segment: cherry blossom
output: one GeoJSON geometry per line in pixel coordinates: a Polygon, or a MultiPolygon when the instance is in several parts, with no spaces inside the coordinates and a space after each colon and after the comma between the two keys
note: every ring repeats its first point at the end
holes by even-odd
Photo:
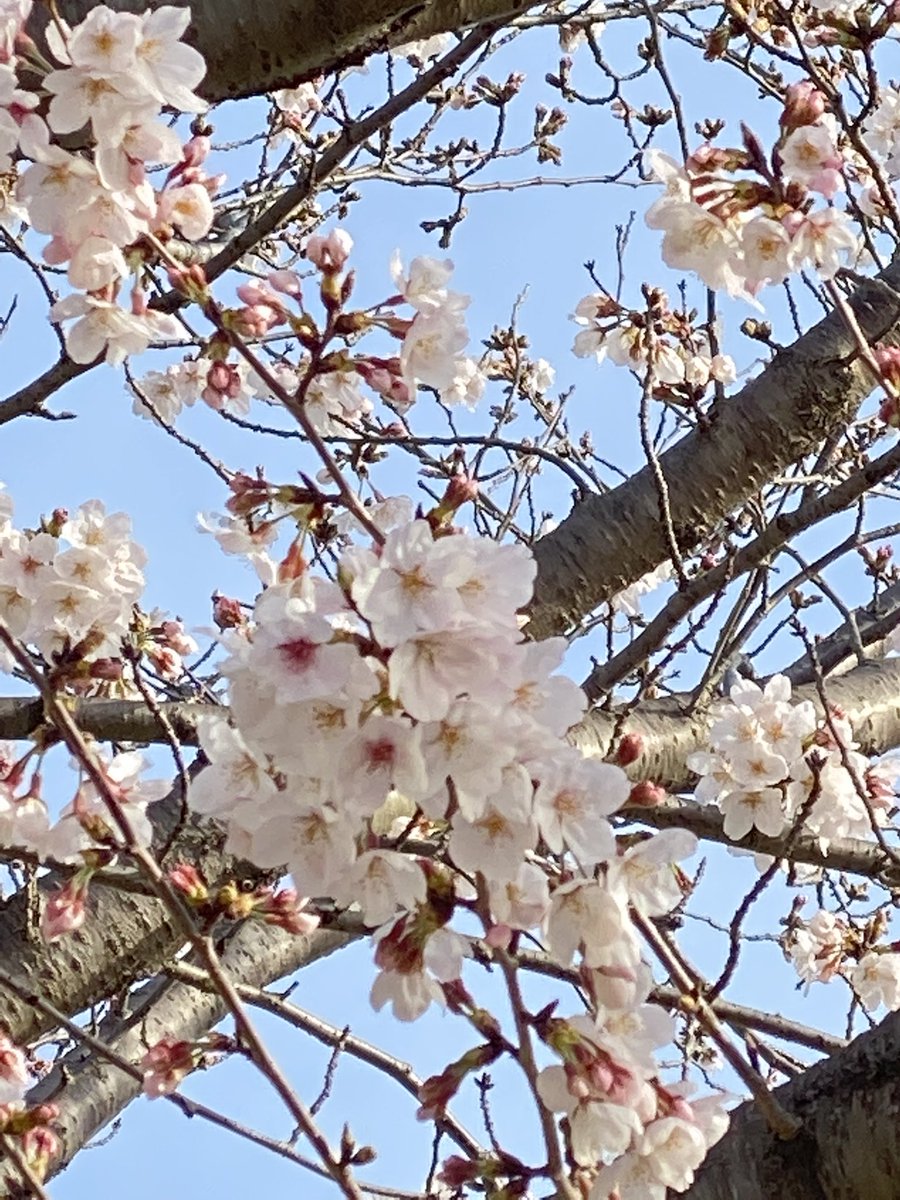
{"type": "Polygon", "coordinates": [[[900,1007],[900,954],[890,952],[880,953],[871,951],[864,955],[850,972],[849,977],[853,989],[867,1009],[873,1010],[882,1005],[894,1012],[900,1007]]]}
{"type": "Polygon", "coordinates": [[[178,326],[173,318],[164,314],[149,313],[143,316],[133,315],[112,302],[90,295],[72,294],[55,303],[50,311],[51,321],[61,322],[77,318],[74,325],[66,331],[66,348],[76,363],[91,363],[102,355],[109,365],[120,365],[129,355],[142,353],[152,341],[164,338],[175,338],[178,334],[178,326]]]}
{"type": "Polygon", "coordinates": [[[831,913],[821,909],[809,922],[802,924],[792,933],[789,945],[790,957],[800,977],[807,983],[816,980],[827,981],[837,972],[841,964],[843,953],[843,943],[846,926],[831,913]]]}
{"type": "Polygon", "coordinates": [[[5,1105],[23,1100],[33,1081],[24,1053],[4,1034],[0,1033],[0,1104],[5,1105]]]}
{"type": "Polygon", "coordinates": [[[382,926],[400,910],[411,912],[426,900],[426,884],[425,877],[419,865],[404,854],[383,850],[373,850],[362,853],[350,872],[339,881],[335,894],[338,902],[348,905],[358,904],[365,921],[369,926],[382,926]]]}
{"type": "Polygon", "coordinates": [[[622,770],[614,765],[583,758],[574,750],[569,756],[558,755],[538,785],[535,797],[535,812],[543,838],[553,852],[560,853],[564,846],[572,852],[580,864],[586,867],[612,857],[614,846],[610,827],[603,815],[614,812],[627,802],[630,786],[622,770]]]}

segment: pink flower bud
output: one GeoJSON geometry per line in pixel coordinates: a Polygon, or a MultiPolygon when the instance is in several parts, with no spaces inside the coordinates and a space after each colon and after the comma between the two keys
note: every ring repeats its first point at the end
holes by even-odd
{"type": "Polygon", "coordinates": [[[480,1168],[478,1162],[463,1157],[459,1155],[451,1155],[445,1161],[438,1175],[438,1179],[449,1187],[457,1190],[474,1181],[478,1178],[480,1168]]]}
{"type": "Polygon", "coordinates": [[[879,416],[887,424],[893,427],[900,425],[900,412],[898,412],[898,396],[900,396],[900,347],[882,345],[875,346],[874,355],[880,371],[883,383],[888,394],[879,409],[879,416]]]}
{"type": "Polygon", "coordinates": [[[35,1106],[29,1110],[29,1116],[35,1123],[45,1125],[50,1123],[59,1118],[60,1113],[60,1109],[58,1105],[52,1102],[48,1102],[35,1106]]]}
{"type": "Polygon", "coordinates": [[[180,677],[184,669],[183,662],[180,655],[169,646],[153,645],[146,648],[146,655],[154,670],[165,679],[176,680],[180,677]]]}
{"type": "Polygon", "coordinates": [[[282,583],[298,579],[307,571],[309,565],[303,554],[299,540],[294,540],[283,560],[279,563],[277,571],[278,581],[282,583]]]}
{"type": "Polygon", "coordinates": [[[511,927],[505,924],[495,924],[486,934],[485,941],[490,947],[495,948],[505,949],[509,946],[513,933],[511,927]]]}
{"type": "Polygon", "coordinates": [[[236,290],[239,297],[246,305],[254,306],[261,305],[279,309],[283,306],[280,299],[273,291],[256,281],[249,281],[238,286],[236,290]]]}
{"type": "Polygon", "coordinates": [[[175,889],[181,893],[193,905],[204,903],[208,898],[208,890],[202,878],[196,869],[191,864],[178,864],[167,872],[168,879],[175,889]]]}
{"type": "Polygon", "coordinates": [[[210,137],[204,136],[194,136],[184,145],[182,162],[186,166],[196,167],[205,161],[209,154],[211,147],[210,137]]]}
{"type": "Polygon", "coordinates": [[[618,744],[612,761],[617,765],[624,768],[637,760],[643,752],[644,744],[641,734],[629,733],[622,736],[618,744]]]}
{"type": "Polygon", "coordinates": [[[0,1033],[0,1079],[3,1083],[8,1094],[18,1092],[23,1097],[33,1082],[29,1071],[24,1052],[17,1046],[12,1043],[6,1035],[0,1033]]]}
{"type": "Polygon", "coordinates": [[[451,477],[443,497],[430,516],[440,524],[444,524],[465,504],[475,500],[479,492],[478,484],[476,480],[463,473],[459,473],[451,477]]]}
{"type": "Polygon", "coordinates": [[[327,236],[313,235],[306,240],[305,253],[308,259],[319,269],[327,273],[335,273],[341,270],[348,258],[353,244],[352,239],[346,231],[341,229],[334,229],[327,236]]]}
{"type": "Polygon", "coordinates": [[[85,901],[88,889],[88,879],[76,875],[62,887],[49,895],[45,904],[41,920],[41,934],[45,941],[49,942],[74,931],[82,926],[86,917],[85,901]]]}
{"type": "Polygon", "coordinates": [[[97,659],[90,663],[90,678],[95,679],[101,679],[107,681],[117,681],[123,678],[124,670],[123,663],[119,659],[103,658],[97,659]]]}
{"type": "Polygon", "coordinates": [[[193,1070],[195,1065],[195,1053],[193,1045],[186,1041],[177,1041],[168,1037],[163,1037],[142,1058],[140,1065],[144,1072],[143,1092],[151,1099],[174,1092],[181,1080],[193,1070]]]}
{"type": "Polygon", "coordinates": [[[239,627],[247,622],[240,601],[217,593],[212,596],[213,610],[213,619],[217,627],[222,630],[239,627]]]}
{"type": "Polygon", "coordinates": [[[234,329],[243,336],[251,338],[262,337],[272,329],[286,320],[285,315],[280,306],[274,307],[267,304],[253,304],[244,307],[234,312],[232,319],[234,329]]]}
{"type": "Polygon", "coordinates": [[[885,424],[895,428],[900,427],[900,407],[897,402],[893,397],[888,397],[880,404],[878,416],[885,424]]]}
{"type": "Polygon", "coordinates": [[[185,656],[195,653],[198,648],[193,638],[186,634],[182,621],[178,619],[171,619],[163,622],[160,628],[160,636],[163,641],[180,655],[185,656]]]}
{"type": "Polygon", "coordinates": [[[242,387],[241,379],[236,366],[223,361],[216,361],[211,364],[207,376],[207,384],[201,394],[202,399],[211,407],[215,409],[221,409],[227,400],[234,399],[240,395],[242,387]]]}
{"type": "Polygon", "coordinates": [[[644,807],[652,807],[664,803],[668,797],[666,791],[658,785],[648,780],[644,780],[632,787],[627,804],[631,806],[644,807]]]}
{"type": "MultiPolygon", "coordinates": [[[[386,360],[362,360],[357,363],[357,371],[370,387],[396,410],[403,412],[411,405],[412,398],[409,386],[402,377],[399,358],[386,360]]],[[[389,436],[403,436],[408,432],[398,425],[396,434],[385,431],[389,436]]]]}
{"type": "Polygon", "coordinates": [[[255,906],[255,912],[268,924],[277,926],[290,933],[301,935],[312,933],[320,925],[320,917],[305,910],[309,898],[300,898],[294,888],[285,888],[273,894],[270,889],[266,890],[260,903],[255,906]]]}
{"type": "Polygon", "coordinates": [[[807,80],[789,85],[786,90],[785,107],[779,121],[783,130],[791,131],[802,126],[815,124],[824,113],[826,108],[826,99],[823,93],[816,88],[814,84],[807,80]]]}
{"type": "Polygon", "coordinates": [[[299,299],[301,295],[301,283],[299,275],[294,271],[287,269],[281,269],[269,273],[268,280],[270,286],[276,291],[299,299]]]}
{"type": "Polygon", "coordinates": [[[46,1176],[51,1160],[59,1155],[61,1151],[61,1144],[57,1135],[50,1129],[43,1125],[39,1125],[23,1132],[21,1140],[21,1145],[24,1156],[34,1174],[42,1181],[46,1176]]]}

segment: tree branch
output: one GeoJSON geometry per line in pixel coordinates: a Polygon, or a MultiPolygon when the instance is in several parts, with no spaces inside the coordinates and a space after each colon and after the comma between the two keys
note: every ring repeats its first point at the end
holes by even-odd
{"type": "MultiPolygon", "coordinates": [[[[202,52],[208,71],[199,91],[209,103],[258,95],[364,62],[370,54],[437,33],[462,31],[487,22],[504,23],[534,6],[533,0],[397,0],[257,0],[251,5],[241,0],[173,0],[178,7],[190,7],[192,19],[187,39],[202,52]]],[[[82,21],[96,0],[57,0],[58,13],[72,25],[82,21]]],[[[39,42],[48,18],[48,6],[38,5],[27,28],[39,42]]],[[[146,0],[107,0],[113,10],[141,13],[147,8],[146,0]]]]}
{"type": "MultiPolygon", "coordinates": [[[[789,348],[778,352],[773,361],[738,393],[713,406],[709,418],[657,459],[668,487],[669,508],[678,545],[685,551],[699,545],[726,517],[786,467],[813,450],[832,429],[848,421],[874,385],[870,371],[860,359],[856,341],[840,313],[832,312],[789,348]]],[[[579,503],[562,523],[535,544],[538,570],[529,634],[539,638],[569,630],[594,609],[667,559],[670,553],[659,517],[658,488],[649,465],[610,492],[590,496],[579,503]]],[[[850,303],[868,343],[900,341],[900,272],[898,260],[876,278],[858,287],[850,303]]]]}
{"type": "MultiPolygon", "coordinates": [[[[141,1092],[142,1078],[136,1066],[148,1047],[165,1035],[189,1041],[201,1038],[226,1015],[227,1007],[222,996],[167,977],[152,981],[130,1001],[128,1015],[111,1017],[101,1024],[98,1036],[109,1046],[110,1056],[81,1044],[68,1054],[29,1095],[29,1104],[52,1099],[61,1111],[53,1126],[62,1143],[62,1156],[53,1162],[53,1174],[65,1167],[79,1150],[141,1092]],[[116,1059],[132,1064],[134,1070],[126,1072],[116,1059]]],[[[247,922],[232,938],[222,959],[235,983],[257,986],[276,980],[343,947],[350,938],[344,933],[320,930],[309,936],[293,935],[261,923],[247,922]]],[[[5,983],[0,972],[0,993],[21,1002],[26,999],[40,1010],[41,1025],[54,1028],[52,1009],[42,989],[30,996],[17,988],[14,994],[5,983]]]]}

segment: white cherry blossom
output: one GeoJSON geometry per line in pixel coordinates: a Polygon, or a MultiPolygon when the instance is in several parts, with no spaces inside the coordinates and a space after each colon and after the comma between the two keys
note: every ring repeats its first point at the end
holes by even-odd
{"type": "Polygon", "coordinates": [[[380,926],[395,916],[398,910],[412,911],[427,898],[425,878],[420,866],[406,855],[391,851],[373,850],[364,852],[346,875],[337,880],[335,895],[336,902],[348,905],[358,904],[364,920],[369,926],[380,926]]]}
{"type": "Polygon", "coordinates": [[[881,952],[871,951],[864,955],[849,973],[849,979],[854,991],[867,1009],[873,1010],[882,1005],[894,1012],[900,1007],[900,954],[893,952],[881,952]]]}
{"type": "Polygon", "coordinates": [[[565,757],[561,754],[542,775],[535,794],[535,813],[543,839],[555,854],[570,850],[580,865],[587,867],[612,857],[615,851],[611,829],[605,815],[615,812],[626,803],[630,792],[630,785],[623,771],[614,765],[583,758],[575,751],[565,757]]]}

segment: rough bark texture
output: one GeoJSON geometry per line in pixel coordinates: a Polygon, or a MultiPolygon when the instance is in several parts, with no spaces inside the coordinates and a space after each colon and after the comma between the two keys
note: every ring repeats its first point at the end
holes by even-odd
{"type": "MultiPolygon", "coordinates": [[[[96,1134],[141,1092],[141,1081],[126,1073],[117,1064],[77,1046],[33,1092],[33,1102],[51,1098],[61,1111],[53,1126],[62,1141],[62,1156],[52,1164],[54,1174],[63,1169],[82,1146],[96,1134]]],[[[126,1017],[118,1013],[103,1024],[97,1033],[116,1055],[136,1066],[148,1048],[165,1035],[189,1041],[203,1037],[227,1012],[221,997],[161,976],[129,999],[126,1017]]],[[[309,936],[293,936],[273,927],[251,922],[234,934],[222,958],[233,983],[260,987],[272,978],[289,974],[341,948],[349,939],[347,934],[320,930],[309,936]]],[[[285,1114],[285,1132],[289,1132],[289,1116],[285,1114]]]]}
{"type": "MultiPolygon", "coordinates": [[[[199,92],[210,102],[241,98],[291,86],[340,68],[362,63],[369,54],[437,33],[459,32],[483,22],[514,17],[533,6],[533,0],[333,0],[193,0],[173,0],[177,7],[191,7],[192,22],[187,40],[200,49],[207,63],[207,74],[199,92]]],[[[93,0],[59,0],[59,14],[72,25],[81,21],[94,5],[93,0]]],[[[104,0],[111,9],[142,13],[148,6],[148,0],[104,0]]],[[[32,18],[29,29],[38,39],[49,15],[42,4],[32,18]]],[[[149,7],[160,7],[150,0],[149,7]]]]}
{"type": "Polygon", "coordinates": [[[687,1200],[894,1200],[900,1193],[900,1149],[896,1135],[900,1113],[900,1015],[892,1014],[873,1030],[858,1037],[847,1048],[809,1069],[804,1075],[775,1091],[780,1103],[804,1122],[800,1135],[790,1143],[776,1139],[752,1105],[744,1105],[735,1115],[729,1132],[710,1153],[693,1186],[685,1194],[687,1200]]]}
{"type": "MultiPolygon", "coordinates": [[[[667,484],[669,512],[678,546],[686,552],[787,465],[813,450],[825,435],[850,418],[874,385],[870,373],[857,357],[856,342],[835,311],[776,357],[760,375],[711,411],[710,419],[658,458],[667,484]]],[[[539,568],[530,633],[537,638],[565,631],[602,603],[670,557],[660,512],[660,496],[653,473],[649,465],[610,492],[589,497],[535,547],[539,568]]],[[[851,303],[863,332],[871,342],[898,342],[900,267],[900,261],[857,291],[851,303]]]]}

